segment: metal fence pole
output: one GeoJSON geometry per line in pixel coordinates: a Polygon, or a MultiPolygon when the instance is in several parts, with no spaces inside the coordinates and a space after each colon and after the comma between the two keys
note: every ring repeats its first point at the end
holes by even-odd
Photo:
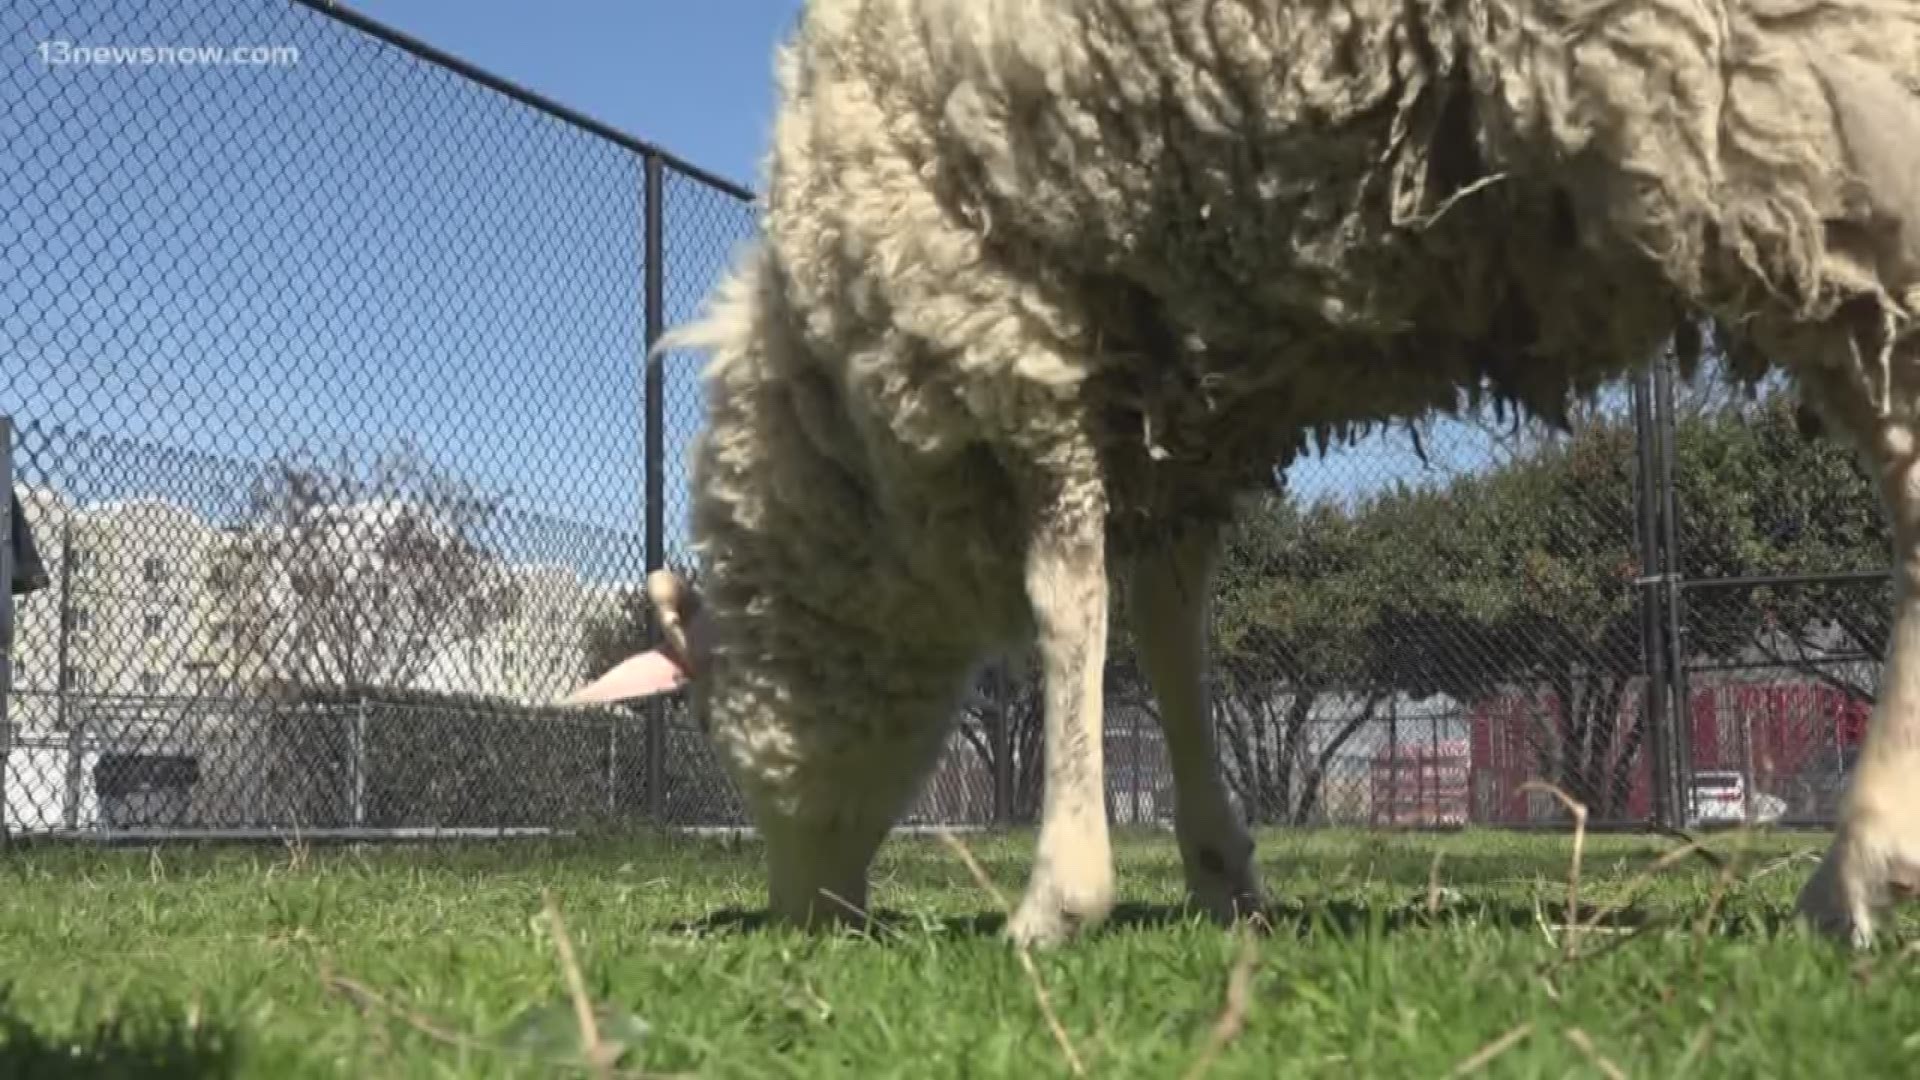
{"type": "Polygon", "coordinates": [[[1398,752],[1400,743],[1398,718],[1397,699],[1388,698],[1388,734],[1389,784],[1387,818],[1388,826],[1397,825],[1400,800],[1401,774],[1398,752]]]}
{"type": "Polygon", "coordinates": [[[1752,743],[1752,720],[1750,711],[1743,706],[1740,713],[1741,727],[1741,747],[1742,763],[1741,770],[1743,786],[1742,811],[1742,822],[1750,826],[1754,823],[1755,782],[1752,743]]]}
{"type": "MultiPolygon", "coordinates": [[[[664,567],[664,370],[654,350],[664,331],[664,189],[663,162],[658,154],[649,152],[643,157],[644,195],[644,330],[646,350],[644,388],[644,466],[645,560],[648,573],[664,567]]],[[[664,814],[666,700],[657,697],[649,704],[645,740],[646,805],[649,816],[657,822],[664,814]]],[[[655,646],[660,642],[660,626],[649,608],[647,637],[655,646]]]]}
{"type": "Polygon", "coordinates": [[[985,676],[991,689],[986,711],[992,750],[994,821],[1001,827],[1011,826],[1013,819],[1011,736],[1007,713],[1009,695],[1001,693],[1000,672],[991,669],[985,676]]]}
{"type": "Polygon", "coordinates": [[[1141,746],[1141,709],[1131,710],[1130,738],[1132,786],[1133,790],[1132,822],[1136,827],[1144,821],[1143,766],[1143,754],[1141,746]]]}
{"type": "Polygon", "coordinates": [[[1670,714],[1673,718],[1672,760],[1677,812],[1676,826],[1684,827],[1690,793],[1692,723],[1690,694],[1686,669],[1681,617],[1683,563],[1677,532],[1677,497],[1675,475],[1677,429],[1672,382],[1673,366],[1671,356],[1663,356],[1654,368],[1654,404],[1659,440],[1661,543],[1664,555],[1663,597],[1665,602],[1665,656],[1670,714]]]}
{"type": "Polygon", "coordinates": [[[353,718],[351,763],[352,767],[352,820],[356,827],[364,827],[366,820],[367,759],[367,719],[368,705],[366,697],[362,696],[358,700],[353,718]]]}
{"type": "Polygon", "coordinates": [[[13,586],[15,575],[13,544],[12,498],[13,486],[13,420],[0,414],[0,487],[5,488],[0,499],[0,845],[10,839],[6,816],[7,796],[5,780],[12,744],[12,723],[10,705],[13,688],[12,659],[15,625],[13,586]]]}
{"type": "Polygon", "coordinates": [[[1425,824],[1438,824],[1443,813],[1443,804],[1441,800],[1441,781],[1439,745],[1439,721],[1437,716],[1429,715],[1429,759],[1423,769],[1423,775],[1431,775],[1431,789],[1433,793],[1433,805],[1425,824]]]}
{"type": "Polygon", "coordinates": [[[1639,596],[1643,681],[1642,723],[1648,725],[1651,758],[1651,818],[1670,827],[1680,827],[1675,801],[1675,772],[1672,749],[1676,736],[1668,701],[1670,687],[1665,676],[1665,645],[1658,584],[1664,571],[1664,557],[1658,537],[1658,482],[1655,446],[1656,435],[1651,408],[1651,372],[1641,372],[1632,382],[1632,408],[1636,438],[1637,490],[1636,522],[1641,568],[1639,596]]]}
{"type": "Polygon", "coordinates": [[[73,615],[72,568],[75,561],[70,513],[63,516],[60,538],[60,560],[55,682],[55,728],[67,731],[67,762],[63,814],[65,827],[70,830],[78,829],[82,787],[84,783],[85,711],[69,709],[70,686],[71,642],[73,615]]]}

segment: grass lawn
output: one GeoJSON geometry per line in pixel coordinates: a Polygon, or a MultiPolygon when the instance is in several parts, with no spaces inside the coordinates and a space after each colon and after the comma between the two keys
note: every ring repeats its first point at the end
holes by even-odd
{"type": "MultiPolygon", "coordinates": [[[[1068,1057],[1048,1025],[1021,959],[997,934],[1001,913],[952,851],[936,840],[896,838],[883,850],[874,895],[884,931],[811,938],[752,925],[760,894],[758,850],[749,843],[628,838],[598,841],[395,848],[19,849],[0,855],[0,1076],[586,1076],[566,971],[542,904],[550,889],[604,1040],[629,1044],[620,1071],[717,1077],[1068,1076],[1068,1057]]],[[[1788,915],[1824,834],[1723,835],[1707,839],[1731,874],[1691,854],[1646,879],[1641,873],[1678,843],[1664,838],[1588,836],[1579,888],[1584,917],[1602,918],[1570,957],[1564,928],[1571,838],[1474,833],[1443,836],[1267,833],[1259,837],[1276,932],[1256,943],[1180,916],[1177,857],[1164,836],[1120,836],[1123,906],[1111,928],[1034,962],[1064,1034],[1089,1076],[1182,1077],[1197,1063],[1222,1017],[1233,972],[1244,987],[1207,1076],[1447,1076],[1458,1067],[1485,1076],[1920,1076],[1920,953],[1894,944],[1863,961],[1804,935],[1788,915]]],[[[971,838],[967,843],[1004,893],[1018,896],[1032,837],[971,838]]]]}

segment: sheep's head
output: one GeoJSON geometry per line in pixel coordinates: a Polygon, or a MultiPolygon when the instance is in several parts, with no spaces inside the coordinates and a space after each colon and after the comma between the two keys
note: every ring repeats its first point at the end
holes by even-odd
{"type": "Polygon", "coordinates": [[[562,699],[562,705],[592,704],[642,698],[678,689],[697,677],[707,658],[710,638],[706,613],[699,593],[671,571],[657,570],[649,574],[646,584],[647,597],[654,609],[664,640],[660,647],[630,656],[596,679],[562,699]]]}

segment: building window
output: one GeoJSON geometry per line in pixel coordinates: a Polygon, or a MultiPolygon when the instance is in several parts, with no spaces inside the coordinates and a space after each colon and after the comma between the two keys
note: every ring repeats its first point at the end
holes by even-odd
{"type": "Polygon", "coordinates": [[[144,581],[150,585],[157,585],[163,583],[166,579],[166,566],[164,560],[156,556],[150,556],[142,561],[142,573],[144,581]]]}
{"type": "Polygon", "coordinates": [[[154,695],[159,693],[161,685],[161,676],[154,672],[149,671],[142,673],[139,677],[139,683],[143,694],[154,695]]]}
{"type": "Polygon", "coordinates": [[[89,674],[86,668],[76,665],[70,664],[65,667],[63,683],[67,689],[85,690],[89,682],[89,674]]]}
{"type": "Polygon", "coordinates": [[[69,610],[70,629],[84,631],[90,629],[92,624],[91,610],[85,607],[74,607],[69,610]]]}
{"type": "Polygon", "coordinates": [[[150,639],[158,638],[161,634],[163,627],[163,619],[161,615],[156,613],[147,613],[144,618],[144,633],[150,639]]]}

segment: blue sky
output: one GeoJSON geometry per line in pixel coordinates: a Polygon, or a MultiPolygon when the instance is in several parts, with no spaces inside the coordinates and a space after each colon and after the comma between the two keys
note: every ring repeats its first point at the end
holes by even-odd
{"type": "MultiPolygon", "coordinates": [[[[365,458],[411,441],[444,470],[507,498],[490,540],[515,558],[572,563],[600,577],[637,577],[641,530],[642,168],[634,154],[284,0],[28,0],[0,5],[0,36],[12,53],[0,77],[0,369],[0,409],[19,418],[22,479],[56,486],[85,501],[158,494],[228,519],[241,510],[248,464],[278,454],[365,458]],[[50,63],[47,46],[293,45],[298,62],[277,67],[50,63]]],[[[748,0],[726,5],[669,5],[377,4],[367,13],[716,171],[750,182],[769,107],[771,50],[793,13],[791,4],[748,0]]],[[[665,198],[668,324],[688,319],[752,229],[749,206],[669,172],[665,198]]],[[[668,533],[681,532],[684,447],[700,418],[691,365],[676,357],[669,364],[668,533]]]]}
{"type": "Polygon", "coordinates": [[[757,187],[758,164],[773,105],[771,66],[774,51],[801,7],[799,0],[551,0],[539,4],[509,0],[457,3],[446,0],[356,0],[356,9],[491,71],[750,187],[757,187]]]}
{"type": "MultiPolygon", "coordinates": [[[[641,193],[639,161],[622,149],[284,0],[10,0],[0,6],[0,37],[12,50],[0,86],[0,402],[23,422],[21,472],[90,500],[156,493],[228,518],[239,510],[248,464],[276,454],[371,455],[408,440],[457,476],[507,498],[492,541],[514,558],[570,563],[598,577],[637,577],[641,537],[641,193]],[[91,45],[296,45],[299,62],[279,67],[47,64],[46,41],[91,45]]],[[[771,59],[799,0],[573,0],[561,3],[359,0],[360,11],[712,171],[753,186],[772,108],[771,59]]],[[[751,231],[750,207],[670,174],[665,195],[668,324],[689,318],[751,231]]],[[[1293,470],[1294,485],[1307,494],[1344,493],[1423,474],[1402,434],[1293,470]]],[[[669,364],[668,533],[683,532],[685,444],[701,418],[689,357],[669,364]]],[[[1426,445],[1453,465],[1475,456],[1467,437],[1441,435],[1426,445]]]]}

